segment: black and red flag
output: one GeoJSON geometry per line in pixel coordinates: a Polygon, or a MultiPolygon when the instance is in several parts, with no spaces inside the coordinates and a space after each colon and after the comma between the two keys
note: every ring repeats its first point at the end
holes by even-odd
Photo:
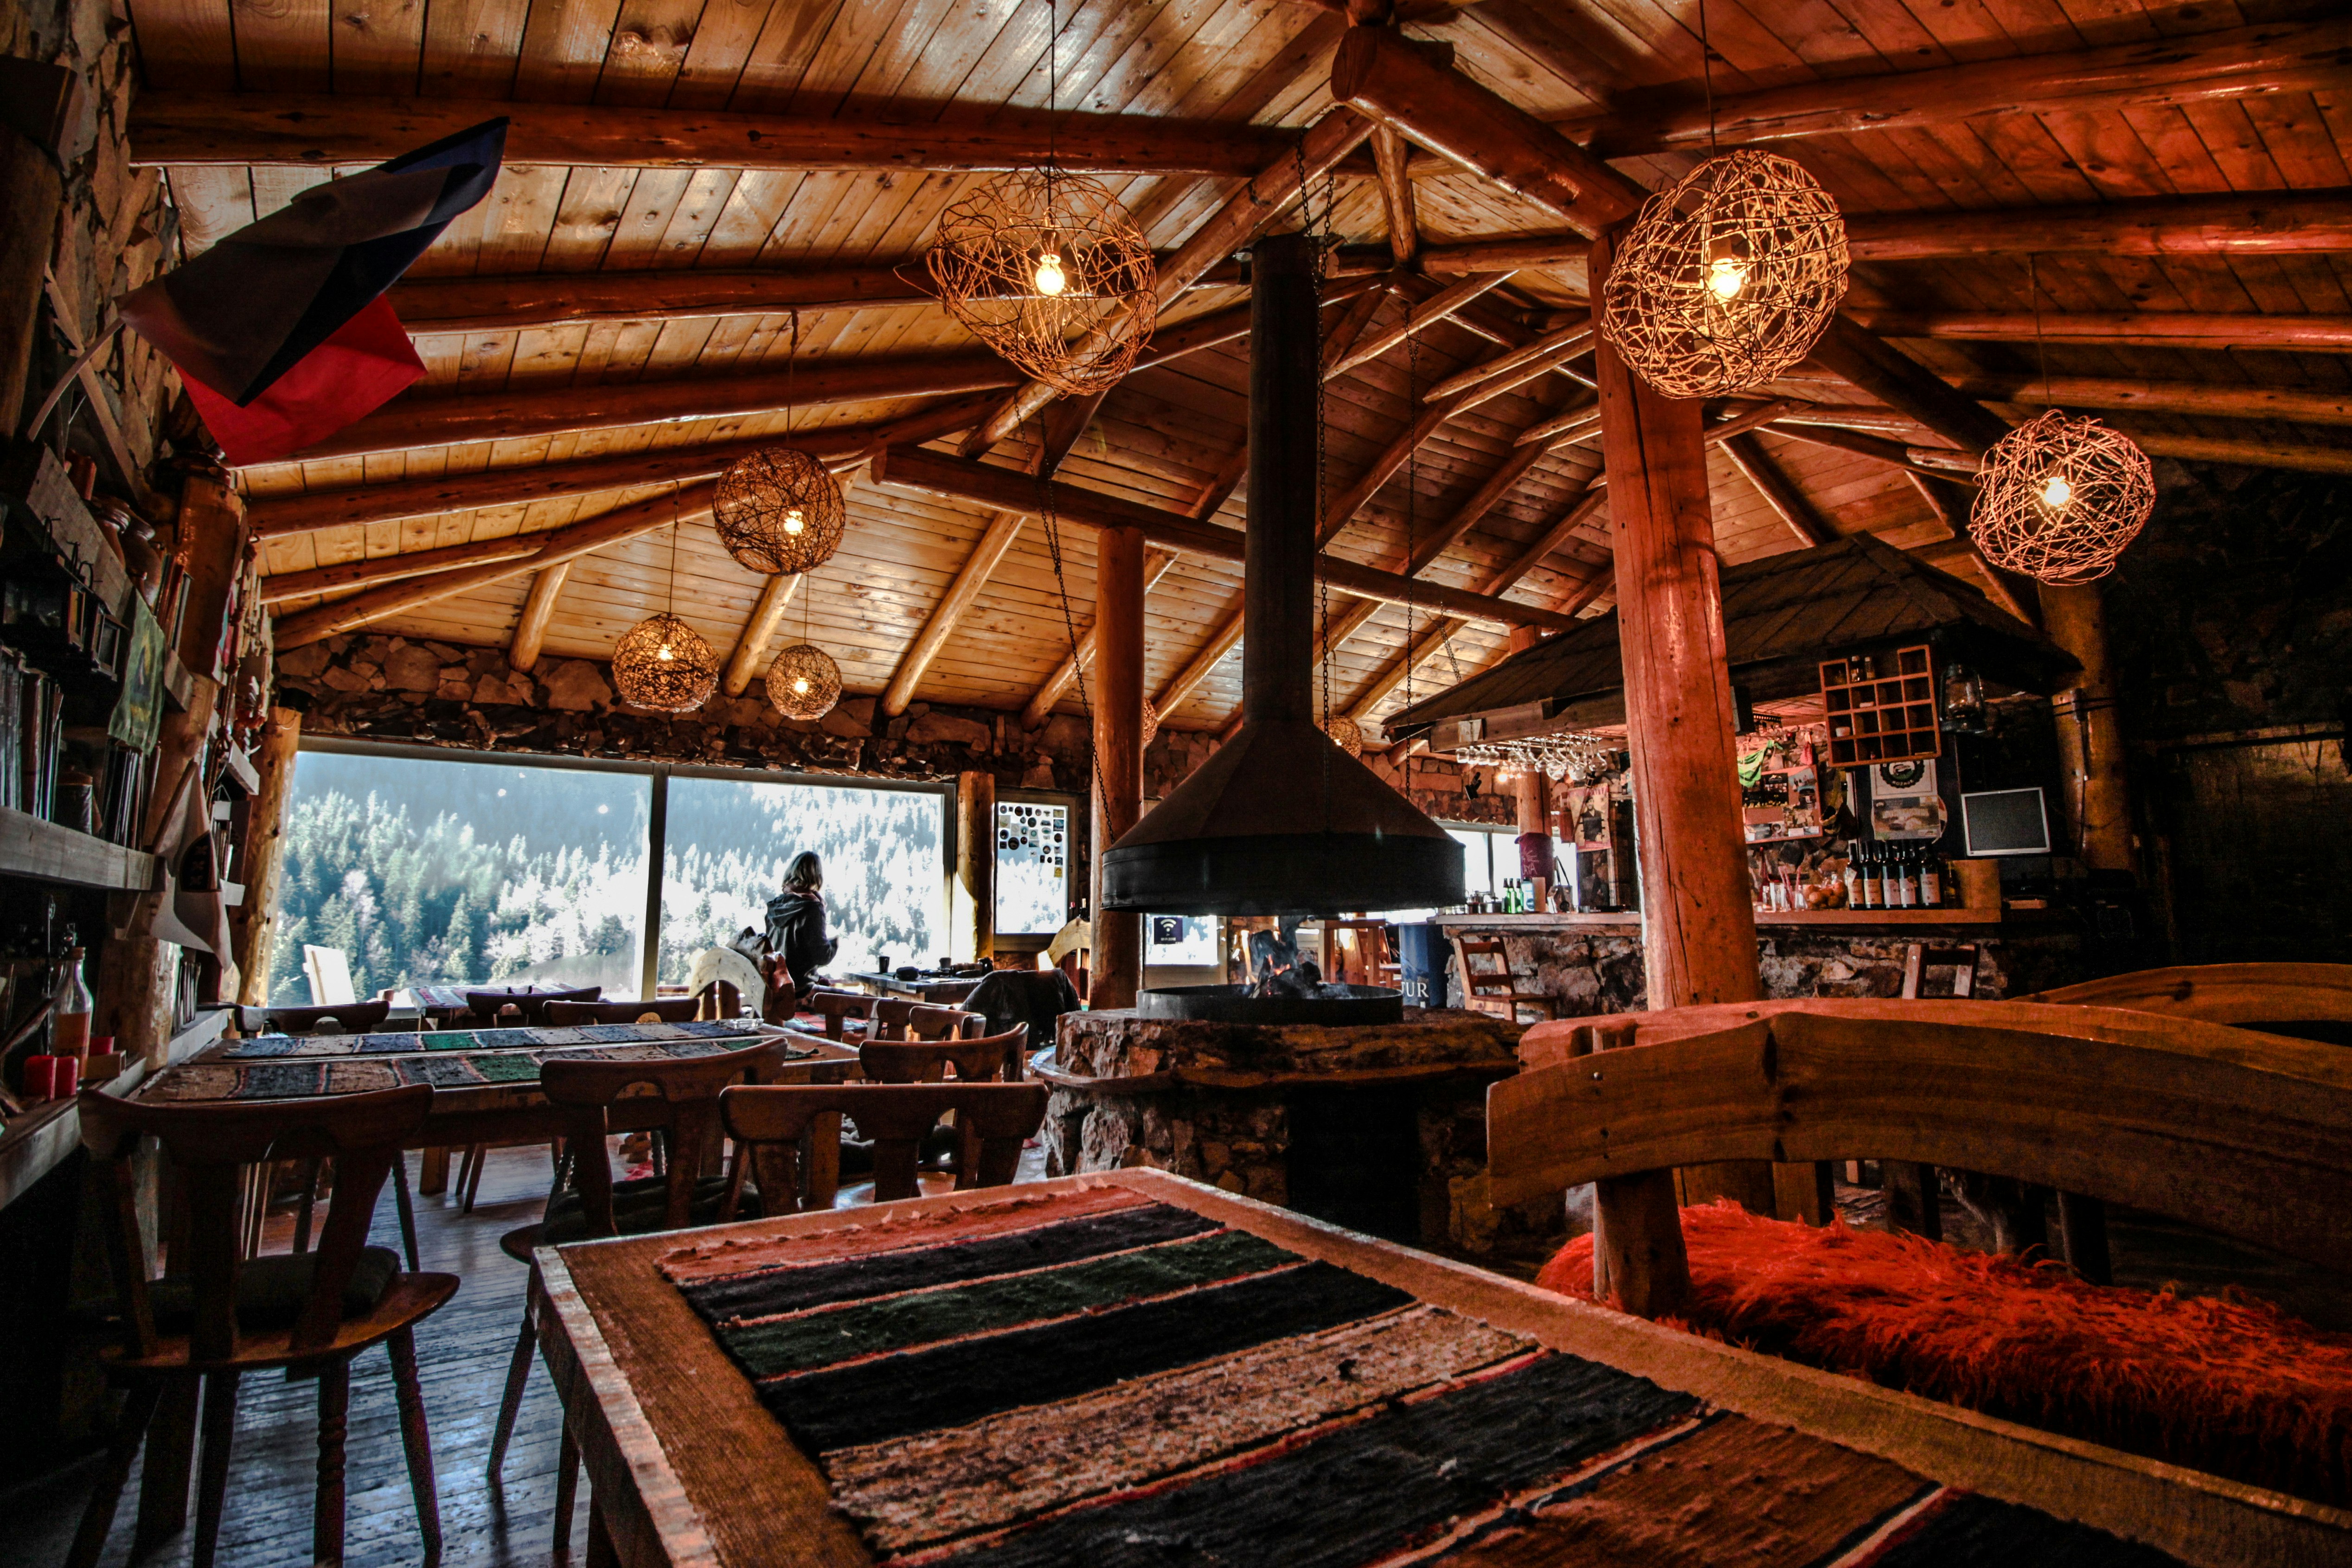
{"type": "Polygon", "coordinates": [[[455,219],[488,193],[499,170],[508,120],[485,121],[373,169],[308,190],[283,209],[227,236],[201,256],[120,299],[119,314],[176,365],[203,420],[233,465],[282,460],[373,411],[425,372],[384,293],[455,219]]]}

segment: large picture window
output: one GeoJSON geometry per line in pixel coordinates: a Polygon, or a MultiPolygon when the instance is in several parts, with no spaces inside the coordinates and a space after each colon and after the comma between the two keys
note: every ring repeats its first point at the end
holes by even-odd
{"type": "Polygon", "coordinates": [[[347,955],[356,997],[417,984],[562,982],[602,985],[615,995],[635,995],[641,975],[650,777],[586,769],[304,750],[297,760],[287,819],[278,931],[272,950],[269,998],[284,1006],[310,1000],[301,967],[305,944],[340,949],[347,955]]]}
{"type": "Polygon", "coordinates": [[[787,863],[803,850],[821,857],[828,928],[840,946],[829,973],[870,969],[877,956],[926,965],[946,953],[945,796],[929,791],[675,777],[668,783],[658,979],[666,983],[684,983],[696,954],[730,940],[746,926],[764,928],[766,902],[780,891],[787,863]]]}

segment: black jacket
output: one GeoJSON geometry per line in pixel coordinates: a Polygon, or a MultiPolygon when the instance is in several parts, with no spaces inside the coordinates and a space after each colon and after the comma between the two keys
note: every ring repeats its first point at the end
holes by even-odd
{"type": "Polygon", "coordinates": [[[819,967],[833,959],[839,943],[826,935],[824,909],[821,896],[788,889],[771,900],[766,908],[768,939],[771,954],[783,958],[796,991],[807,992],[819,967]]]}

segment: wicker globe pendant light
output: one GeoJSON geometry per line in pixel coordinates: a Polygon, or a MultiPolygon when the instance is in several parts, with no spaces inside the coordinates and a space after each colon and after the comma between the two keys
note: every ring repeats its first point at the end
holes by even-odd
{"type": "Polygon", "coordinates": [[[1363,729],[1355,720],[1343,715],[1333,715],[1326,717],[1321,726],[1325,734],[1350,757],[1360,757],[1364,747],[1363,729]]]}
{"type": "Polygon", "coordinates": [[[612,663],[613,684],[620,695],[633,706],[655,711],[679,713],[698,708],[713,694],[720,667],[709,643],[673,611],[677,522],[674,515],[670,571],[671,608],[640,622],[625,633],[616,644],[612,663]]]}
{"type": "MultiPolygon", "coordinates": [[[[2053,586],[2079,586],[2105,576],[2150,517],[2154,497],[2152,465],[2147,454],[2126,436],[2091,417],[2074,417],[2054,407],[1994,443],[1978,467],[1978,493],[1969,519],[1971,538],[1992,564],[2053,586]]],[[[2042,340],[2037,262],[2031,254],[2027,261],[2042,383],[2049,384],[2046,346],[2042,340]]]]}
{"type": "Polygon", "coordinates": [[[844,687],[837,662],[810,640],[810,603],[813,587],[804,582],[800,595],[803,611],[803,636],[802,642],[782,651],[772,664],[764,681],[772,703],[785,717],[805,721],[822,718],[837,705],[844,687]]]}
{"type": "Polygon", "coordinates": [[[734,559],[750,570],[767,575],[804,573],[828,561],[840,547],[845,529],[845,504],[839,482],[816,458],[790,445],[793,370],[797,358],[799,323],[796,310],[792,316],[788,360],[784,444],[753,452],[730,465],[719,479],[712,508],[713,528],[734,559]]]}
{"type": "Polygon", "coordinates": [[[1147,695],[1142,698],[1140,745],[1143,749],[1150,746],[1160,731],[1160,716],[1150,696],[1147,695]]]}
{"type": "MultiPolygon", "coordinates": [[[[1149,241],[1108,185],[1093,177],[1070,173],[1053,161],[1050,140],[1045,161],[1003,173],[948,208],[926,262],[943,305],[960,322],[1025,374],[1067,394],[1087,395],[1107,390],[1124,377],[1155,329],[1157,307],[1156,267],[1149,241]]],[[[1058,17],[1049,5],[1049,114],[1057,95],[1058,17]]]]}
{"type": "Polygon", "coordinates": [[[1602,330],[1629,366],[1656,392],[1675,398],[1717,397],[1753,389],[1801,362],[1825,331],[1846,291],[1849,262],[1844,226],[1835,199],[1799,164],[1777,154],[1744,149],[1707,160],[1676,183],[1653,195],[1613,258],[1603,293],[1602,330]]]}

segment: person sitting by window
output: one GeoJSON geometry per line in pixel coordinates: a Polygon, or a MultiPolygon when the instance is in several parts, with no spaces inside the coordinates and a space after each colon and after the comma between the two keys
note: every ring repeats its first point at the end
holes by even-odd
{"type": "Polygon", "coordinates": [[[772,959],[782,960],[796,1000],[812,990],[820,967],[833,959],[839,942],[826,934],[821,862],[814,852],[802,852],[788,863],[783,890],[766,905],[768,947],[772,959]]]}

